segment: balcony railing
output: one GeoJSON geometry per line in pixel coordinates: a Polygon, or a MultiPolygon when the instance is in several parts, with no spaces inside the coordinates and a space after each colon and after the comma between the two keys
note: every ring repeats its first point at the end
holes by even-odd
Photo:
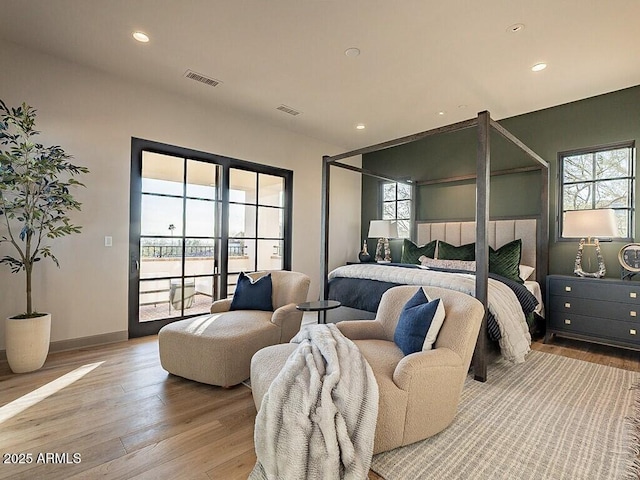
{"type": "MultiPolygon", "coordinates": [[[[141,258],[145,259],[158,258],[182,258],[182,245],[143,245],[141,248],[141,258]]],[[[215,257],[215,247],[212,245],[186,245],[184,254],[186,258],[215,257]]],[[[245,250],[246,247],[243,241],[229,241],[229,257],[242,257],[246,255],[245,250]]]]}
{"type": "MultiPolygon", "coordinates": [[[[182,255],[182,245],[149,245],[141,247],[141,258],[180,258],[182,255]]],[[[215,251],[213,246],[185,246],[185,257],[213,257],[215,251]]]]}

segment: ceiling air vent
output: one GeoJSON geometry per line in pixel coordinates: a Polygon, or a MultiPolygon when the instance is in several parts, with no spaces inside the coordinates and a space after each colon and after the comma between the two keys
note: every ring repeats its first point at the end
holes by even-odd
{"type": "Polygon", "coordinates": [[[221,81],[208,77],[190,70],[187,70],[184,75],[185,77],[199,82],[210,86],[215,87],[221,83],[221,81]]]}
{"type": "Polygon", "coordinates": [[[285,105],[281,105],[276,109],[296,117],[297,115],[303,113],[293,108],[289,107],[285,105]]]}

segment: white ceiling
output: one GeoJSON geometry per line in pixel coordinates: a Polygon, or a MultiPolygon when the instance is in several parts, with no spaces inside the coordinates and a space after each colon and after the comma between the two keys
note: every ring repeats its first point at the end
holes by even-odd
{"type": "Polygon", "coordinates": [[[345,148],[357,148],[473,117],[479,111],[488,109],[496,120],[640,84],[640,37],[636,25],[640,15],[640,0],[235,0],[0,0],[0,37],[69,60],[196,99],[217,108],[230,108],[345,148]],[[215,89],[182,77],[187,68],[222,81],[215,89]],[[133,30],[142,30],[152,38],[149,44],[140,44],[130,37],[133,30]],[[293,117],[275,109],[283,103],[304,113],[293,117]],[[534,74],[529,67],[544,60],[550,67],[534,74]],[[343,53],[350,47],[359,47],[361,55],[351,59],[343,53]],[[507,32],[509,25],[524,23],[526,28],[516,34],[507,32]],[[367,125],[364,131],[354,129],[359,122],[367,125]]]}

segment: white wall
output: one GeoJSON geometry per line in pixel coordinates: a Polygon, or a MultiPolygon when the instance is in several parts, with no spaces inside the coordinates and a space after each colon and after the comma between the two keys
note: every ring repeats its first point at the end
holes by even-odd
{"type": "MultiPolygon", "coordinates": [[[[294,170],[293,245],[293,269],[307,274],[313,279],[309,299],[317,299],[320,277],[320,224],[322,155],[341,153],[344,149],[230,112],[218,110],[183,97],[131,82],[88,68],[0,41],[0,98],[10,107],[25,102],[38,109],[37,128],[43,132],[38,140],[45,145],[60,145],[75,158],[77,164],[87,166],[92,173],[84,178],[87,188],[78,190],[76,196],[83,204],[82,212],[74,214],[75,221],[83,226],[83,233],[54,241],[53,246],[61,265],[59,270],[50,261],[37,267],[34,285],[34,302],[37,309],[53,313],[52,342],[127,330],[130,144],[132,136],[294,170]],[[113,248],[104,247],[104,235],[113,236],[113,248]]],[[[332,236],[331,268],[356,258],[360,241],[360,175],[334,168],[332,172],[332,236]]],[[[4,318],[24,311],[24,277],[1,267],[0,272],[0,349],[4,348],[4,318]]],[[[8,245],[1,244],[0,255],[12,254],[8,245]]]]}

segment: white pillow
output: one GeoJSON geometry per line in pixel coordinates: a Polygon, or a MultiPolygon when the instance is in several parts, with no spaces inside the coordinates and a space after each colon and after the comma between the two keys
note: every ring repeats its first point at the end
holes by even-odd
{"type": "Polygon", "coordinates": [[[433,259],[422,255],[419,259],[421,266],[425,267],[429,267],[451,269],[458,270],[475,271],[475,261],[451,260],[437,259],[433,259]]]}
{"type": "MultiPolygon", "coordinates": [[[[439,332],[445,319],[446,314],[443,302],[440,298],[436,311],[426,335],[422,350],[425,351],[433,349],[434,344],[437,338],[439,332]]],[[[431,298],[423,288],[423,293],[424,291],[426,297],[429,302],[436,300],[436,299],[431,298]]]]}
{"type": "Polygon", "coordinates": [[[524,265],[520,264],[522,265],[519,265],[519,275],[522,280],[525,281],[531,276],[535,269],[535,268],[530,266],[524,265]]]}

